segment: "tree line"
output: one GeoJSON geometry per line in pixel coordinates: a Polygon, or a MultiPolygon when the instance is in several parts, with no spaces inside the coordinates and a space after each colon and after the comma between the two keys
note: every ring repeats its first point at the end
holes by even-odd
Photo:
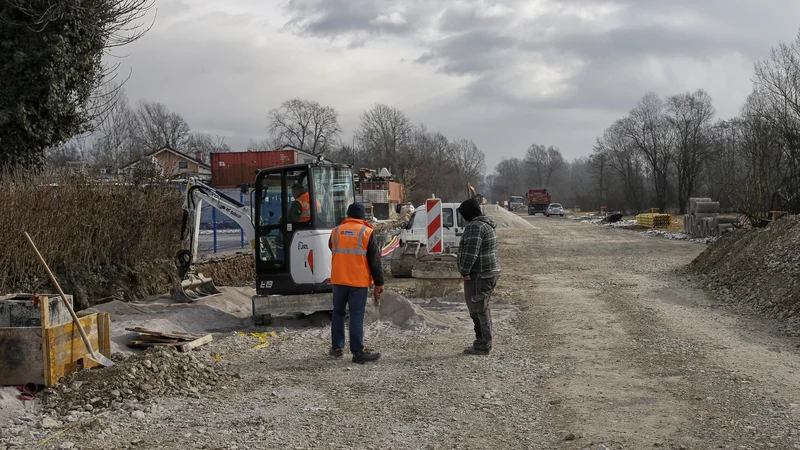
{"type": "Polygon", "coordinates": [[[762,223],[773,209],[800,213],[800,33],[793,42],[777,44],[765,60],[755,64],[752,90],[736,118],[718,119],[710,95],[702,89],[661,97],[652,92],[647,92],[626,115],[610,124],[596,141],[589,156],[566,162],[557,147],[531,146],[523,159],[504,159],[487,178],[487,185],[494,199],[503,200],[512,195],[523,195],[529,188],[546,187],[562,204],[593,210],[605,205],[608,209],[632,213],[657,208],[664,212],[685,213],[689,197],[700,196],[719,201],[725,210],[745,213],[755,223],[762,223]]]}
{"type": "Polygon", "coordinates": [[[467,184],[480,187],[483,183],[485,170],[485,155],[472,140],[466,139],[451,140],[439,132],[428,130],[424,124],[415,124],[401,109],[381,103],[375,103],[361,114],[359,124],[349,145],[341,141],[342,128],[335,108],[300,98],[286,101],[268,113],[271,140],[251,143],[251,148],[259,149],[274,148],[284,145],[290,145],[314,155],[321,155],[329,161],[351,164],[356,168],[387,169],[405,186],[410,201],[417,205],[433,195],[448,201],[459,201],[467,196],[467,184]]]}

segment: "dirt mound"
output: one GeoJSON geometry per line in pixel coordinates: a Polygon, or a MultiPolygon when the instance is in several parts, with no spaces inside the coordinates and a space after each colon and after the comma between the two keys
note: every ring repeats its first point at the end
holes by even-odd
{"type": "Polygon", "coordinates": [[[205,276],[212,278],[216,286],[249,286],[253,285],[255,278],[255,273],[253,255],[251,252],[238,252],[235,254],[215,257],[211,256],[202,259],[195,264],[195,268],[196,272],[201,273],[205,276]]]}
{"type": "Polygon", "coordinates": [[[381,299],[380,308],[376,307],[371,300],[368,304],[365,319],[365,323],[370,324],[378,321],[385,322],[390,322],[399,327],[409,329],[414,329],[423,326],[433,328],[449,329],[459,326],[459,322],[456,318],[450,317],[440,313],[425,310],[408,299],[397,293],[389,291],[385,291],[381,299]]]}
{"type": "Polygon", "coordinates": [[[511,228],[516,229],[535,228],[532,224],[525,219],[497,205],[483,205],[482,208],[485,214],[492,217],[495,220],[497,229],[507,229],[511,228]]]}
{"type": "Polygon", "coordinates": [[[793,318],[800,319],[800,216],[787,216],[775,222],[766,228],[743,230],[727,233],[720,237],[690,264],[687,272],[700,274],[703,282],[719,294],[733,302],[752,306],[770,317],[793,318]]]}

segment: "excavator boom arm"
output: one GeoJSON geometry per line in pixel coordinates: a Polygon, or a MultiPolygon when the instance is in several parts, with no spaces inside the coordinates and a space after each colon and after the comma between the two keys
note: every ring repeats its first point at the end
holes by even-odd
{"type": "MultiPolygon", "coordinates": [[[[214,188],[196,180],[192,180],[187,186],[186,196],[184,200],[184,219],[190,216],[196,212],[197,205],[202,201],[207,203],[236,222],[242,229],[247,240],[253,249],[254,244],[255,234],[254,226],[252,220],[250,207],[228,196],[214,188]]],[[[182,234],[186,232],[186,220],[184,220],[184,228],[182,234]]],[[[195,227],[200,224],[194,224],[195,227]]]]}

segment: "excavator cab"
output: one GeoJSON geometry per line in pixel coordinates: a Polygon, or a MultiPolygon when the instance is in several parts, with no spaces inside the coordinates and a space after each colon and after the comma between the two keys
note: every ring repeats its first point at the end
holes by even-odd
{"type": "Polygon", "coordinates": [[[350,166],[320,161],[314,163],[290,165],[260,170],[256,177],[252,199],[255,235],[254,251],[256,274],[256,296],[314,294],[330,292],[331,251],[328,245],[331,230],[345,219],[348,206],[355,201],[353,174],[350,166]]]}

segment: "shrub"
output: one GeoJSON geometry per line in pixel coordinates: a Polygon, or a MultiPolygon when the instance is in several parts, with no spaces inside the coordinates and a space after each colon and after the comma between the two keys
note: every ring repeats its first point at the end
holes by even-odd
{"type": "Polygon", "coordinates": [[[0,236],[4,245],[0,246],[0,292],[56,292],[45,272],[23,235],[27,231],[66,292],[74,295],[78,308],[102,302],[107,297],[135,297],[163,292],[177,279],[172,266],[172,258],[180,247],[181,204],[182,198],[176,186],[164,183],[132,184],[117,180],[106,182],[79,175],[40,175],[0,174],[0,190],[6,194],[0,197],[0,236]]]}

